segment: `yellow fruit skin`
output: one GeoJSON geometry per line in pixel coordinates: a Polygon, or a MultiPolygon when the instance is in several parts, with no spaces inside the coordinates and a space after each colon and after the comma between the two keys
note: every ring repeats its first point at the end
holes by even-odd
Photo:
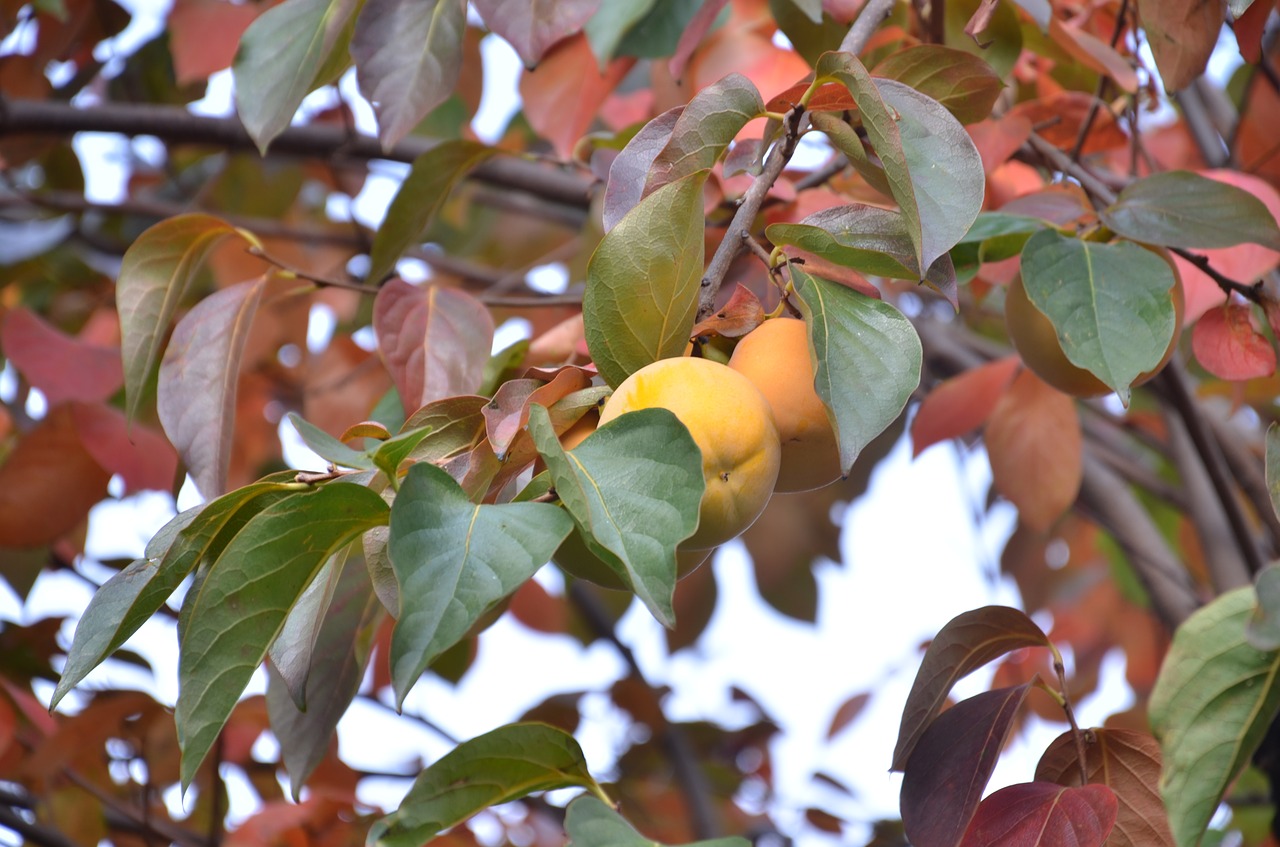
{"type": "Polygon", "coordinates": [[[775,490],[781,492],[805,491],[822,487],[838,480],[842,474],[837,438],[824,405],[814,387],[815,374],[810,356],[805,321],[790,318],[769,319],[740,340],[729,362],[729,367],[746,376],[766,398],[772,411],[782,447],[781,466],[775,490]]]}
{"type": "Polygon", "coordinates": [[[680,550],[710,549],[738,536],[759,516],[771,496],[778,473],[781,449],[768,402],[748,379],[725,365],[701,358],[674,358],[661,360],[638,370],[617,387],[602,409],[601,426],[629,411],[658,407],[669,409],[686,426],[701,451],[706,488],[700,505],[699,524],[695,534],[681,544],[680,550]]]}
{"type": "MultiPolygon", "coordinates": [[[[1051,321],[1031,303],[1019,276],[1009,285],[1005,306],[1006,323],[1010,340],[1025,364],[1043,380],[1063,392],[1078,397],[1096,397],[1113,393],[1109,387],[1090,372],[1071,363],[1062,349],[1051,321]]],[[[1175,312],[1175,330],[1163,357],[1154,368],[1139,375],[1132,386],[1141,385],[1157,374],[1169,361],[1179,341],[1185,310],[1185,298],[1183,285],[1174,268],[1176,282],[1171,291],[1175,312]]],[[[1172,266],[1172,262],[1164,252],[1157,252],[1172,266]]]]}

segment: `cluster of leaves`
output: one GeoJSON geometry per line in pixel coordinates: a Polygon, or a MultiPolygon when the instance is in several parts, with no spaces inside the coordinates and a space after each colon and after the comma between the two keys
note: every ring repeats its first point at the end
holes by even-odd
{"type": "MultiPolygon", "coordinates": [[[[0,534],[5,579],[23,596],[48,563],[76,571],[88,513],[118,476],[126,492],[172,489],[182,467],[206,501],[177,515],[98,590],[64,651],[53,620],[7,630],[20,649],[1,653],[0,764],[20,778],[0,824],[48,838],[46,824],[87,844],[134,829],[185,844],[221,827],[225,763],[249,773],[265,807],[228,838],[254,843],[302,830],[338,843],[418,844],[438,834],[469,844],[465,820],[484,809],[559,787],[588,790],[566,809],[526,800],[580,846],[647,842],[612,807],[573,738],[580,695],[457,746],[418,775],[400,807],[384,816],[355,801],[361,775],[337,759],[334,730],[357,696],[399,707],[425,672],[457,679],[472,662],[476,635],[506,610],[531,627],[617,641],[611,624],[633,595],[667,628],[671,651],[694,645],[717,602],[709,567],[677,584],[677,546],[694,532],[703,486],[698,448],[675,416],[659,408],[622,416],[568,451],[559,441],[633,371],[688,347],[719,355],[771,313],[800,316],[848,481],[826,490],[776,498],[745,540],[763,596],[785,615],[816,618],[815,559],[838,557],[832,505],[858,495],[920,396],[910,430],[916,452],[981,431],[996,492],[1019,511],[1003,560],[1028,610],[1052,613],[1048,635],[1021,611],[991,607],[956,617],[925,652],[895,751],[906,837],[922,847],[968,844],[1197,844],[1254,753],[1267,766],[1266,734],[1279,708],[1276,571],[1261,566],[1280,546],[1271,450],[1263,478],[1260,422],[1273,420],[1280,299],[1261,281],[1280,262],[1280,169],[1270,147],[1280,96],[1261,35],[1272,3],[1235,3],[1234,26],[1246,63],[1234,84],[1236,127],[1194,154],[1188,141],[1216,129],[1188,116],[1148,134],[1138,116],[1159,90],[1133,52],[1146,39],[1171,92],[1199,77],[1223,20],[1214,3],[1187,17],[1173,4],[802,2],[476,2],[479,29],[460,0],[289,0],[264,8],[207,0],[179,2],[163,35],[129,55],[107,84],[93,50],[126,24],[112,0],[70,0],[4,9],[5,25],[27,29],[33,49],[0,57],[7,94],[0,143],[13,198],[33,233],[8,266],[0,349],[17,385],[1,417],[0,534]],[[103,692],[70,719],[44,715],[30,683],[56,679],[53,707],[158,614],[177,618],[179,692],[172,720],[148,695],[103,692]],[[163,168],[136,167],[124,204],[91,204],[66,134],[92,120],[54,103],[87,88],[110,127],[170,141],[163,168]],[[1117,394],[1119,407],[1078,400],[1044,383],[1001,343],[1004,290],[1016,278],[1070,360],[1117,394]],[[523,60],[521,113],[492,146],[460,131],[479,106],[483,30],[507,40],[523,60]],[[1045,753],[1032,782],[980,796],[1033,687],[1049,694],[1047,716],[1072,725],[1045,753]],[[371,234],[329,219],[329,197],[356,195],[367,173],[344,153],[409,163],[382,224],[371,234]],[[1076,728],[1071,705],[1095,688],[1103,655],[1122,648],[1137,705],[1103,729],[1076,728]],[[574,583],[557,599],[531,578],[572,534],[615,573],[625,593],[574,583]],[[376,145],[348,138],[345,102],[289,129],[305,98],[352,69],[379,122],[376,145]],[[231,66],[239,124],[175,111],[111,112],[126,100],[189,103],[212,72],[231,66]],[[285,416],[326,468],[283,470],[275,424],[285,416]],[[997,687],[941,711],[955,680],[998,658],[997,687]],[[269,726],[297,802],[288,805],[252,743],[269,726]],[[552,296],[523,282],[530,267],[562,261],[575,287],[552,296]],[[826,138],[832,160],[817,173],[787,168],[808,134],[826,138]],[[1135,390],[1177,339],[1182,319],[1194,360],[1135,390]],[[158,798],[171,785],[197,789],[195,811],[176,823],[158,798]],[[513,315],[528,319],[532,336],[494,354],[495,327],[513,315]],[[1252,410],[1252,445],[1210,401],[1215,395],[1252,410]],[[307,332],[318,306],[340,325],[327,347],[312,351],[307,332]],[[178,147],[184,140],[243,146],[244,131],[261,156],[178,147]],[[393,276],[408,258],[432,268],[425,287],[393,276]],[[264,662],[270,674],[265,697],[240,699],[264,662]],[[103,813],[71,812],[87,790],[103,813]],[[32,388],[48,408],[28,415],[32,388]],[[1055,644],[1071,647],[1071,676],[1055,644]]],[[[716,834],[715,817],[749,825],[735,794],[748,778],[768,784],[766,715],[746,730],[671,722],[633,659],[613,698],[659,739],[628,750],[613,794],[646,831],[674,842],[716,834]],[[688,803],[691,823],[672,823],[671,802],[688,803]]],[[[810,808],[806,825],[839,833],[839,817],[810,808]]],[[[867,697],[856,694],[837,718],[845,724],[867,697]]]]}

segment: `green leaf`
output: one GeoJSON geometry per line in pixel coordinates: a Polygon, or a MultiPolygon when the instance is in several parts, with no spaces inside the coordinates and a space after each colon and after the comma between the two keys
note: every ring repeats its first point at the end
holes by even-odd
{"type": "Polygon", "coordinates": [[[598,428],[571,452],[562,450],[546,409],[536,405],[530,408],[529,430],[548,468],[556,491],[574,519],[589,549],[625,579],[656,619],[668,627],[674,626],[675,615],[672,603],[677,573],[676,549],[680,542],[694,534],[697,528],[700,505],[705,488],[700,450],[685,426],[669,410],[657,408],[628,413],[598,428]]]}
{"type": "Polygon", "coordinates": [[[1013,4],[1005,0],[998,0],[994,4],[987,0],[947,0],[944,13],[944,41],[946,45],[974,55],[989,63],[1001,78],[1008,77],[1022,52],[1023,43],[1022,24],[1013,4]],[[972,36],[964,31],[985,4],[990,14],[986,27],[972,36]]]}
{"type": "Polygon", "coordinates": [[[603,238],[589,261],[583,307],[586,342],[601,375],[615,387],[634,371],[657,360],[683,354],[695,317],[704,263],[704,227],[702,190],[708,171],[697,172],[661,187],[633,207],[603,238]]]}
{"type": "Polygon", "coordinates": [[[1256,604],[1256,593],[1251,586],[1224,594],[1196,612],[1179,627],[1166,656],[1149,703],[1149,721],[1163,752],[1163,768],[1160,787],[1176,842],[1181,847],[1196,845],[1215,813],[1228,786],[1245,767],[1280,708],[1280,685],[1275,684],[1280,670],[1280,652],[1258,650],[1247,642],[1246,629],[1256,604]]]}
{"type": "Polygon", "coordinates": [[[1023,248],[1021,265],[1023,286],[1031,303],[1050,319],[1065,354],[1072,363],[1093,373],[1128,404],[1132,381],[1159,363],[1175,331],[1176,314],[1170,291],[1177,281],[1171,268],[1161,257],[1131,242],[1103,244],[1065,236],[1054,230],[1043,230],[1032,237],[1023,248]]]}
{"type": "Polygon", "coordinates": [[[341,45],[343,33],[359,4],[357,0],[287,0],[279,5],[267,10],[251,24],[242,37],[232,68],[237,112],[248,133],[263,155],[272,140],[287,127],[304,98],[315,87],[318,76],[336,47],[341,45]]]}
{"type": "Polygon", "coordinates": [[[375,236],[370,255],[370,268],[365,280],[376,285],[393,270],[397,261],[408,248],[419,241],[427,227],[443,205],[454,185],[473,168],[494,153],[494,149],[471,141],[460,140],[443,142],[415,158],[409,173],[399,187],[375,236]]]}
{"type": "Polygon", "coordinates": [[[329,607],[353,545],[349,544],[326,561],[290,610],[281,630],[268,651],[269,665],[277,672],[299,710],[307,710],[306,683],[311,669],[315,646],[325,614],[329,607]]]}
{"type": "Polygon", "coordinates": [[[893,53],[872,70],[876,76],[890,78],[907,85],[941,104],[962,124],[976,123],[988,117],[1004,86],[1000,78],[986,61],[963,51],[941,45],[924,44],[893,53]]]}
{"type": "Polygon", "coordinates": [[[625,34],[650,12],[656,4],[658,0],[632,0],[626,3],[602,2],[600,8],[592,18],[582,28],[593,52],[596,56],[602,71],[614,57],[625,34]]]}
{"type": "Polygon", "coordinates": [[[373,453],[373,462],[380,469],[395,483],[398,478],[398,469],[424,438],[431,434],[431,427],[422,427],[400,433],[379,445],[373,453]]]}
{"type": "Polygon", "coordinates": [[[839,49],[840,44],[849,27],[835,19],[829,14],[824,14],[820,0],[769,0],[770,10],[779,28],[800,56],[810,65],[816,64],[822,54],[839,49]]]}
{"type": "Polygon", "coordinates": [[[833,147],[845,154],[850,164],[867,182],[873,188],[889,198],[894,197],[883,167],[878,161],[872,161],[861,137],[851,124],[840,114],[830,112],[820,111],[809,114],[814,128],[826,134],[833,147]]]}
{"type": "Polygon", "coordinates": [[[179,694],[174,715],[182,754],[182,784],[189,786],[240,696],[284,624],[286,616],[325,561],[338,549],[364,532],[387,521],[388,507],[379,495],[360,485],[333,483],[274,503],[253,517],[227,545],[208,572],[193,604],[179,662],[179,694]]]}
{"type": "Polygon", "coordinates": [[[581,749],[572,735],[542,723],[522,723],[503,726],[461,744],[420,773],[397,811],[375,823],[367,838],[368,847],[420,847],[440,832],[462,822],[483,809],[522,798],[533,792],[580,786],[596,794],[604,794],[589,772],[581,749]]]}
{"type": "Polygon", "coordinates": [[[1103,222],[1111,229],[1128,238],[1146,243],[1185,248],[1221,248],[1251,242],[1280,251],[1280,228],[1265,204],[1254,195],[1238,187],[1186,171],[1170,171],[1153,174],[1133,182],[1122,191],[1115,202],[1100,213],[1103,222]]]}
{"type": "Polygon", "coordinates": [[[92,598],[79,620],[61,677],[51,701],[51,709],[86,675],[126,641],[152,617],[207,554],[221,549],[257,510],[292,493],[292,486],[281,482],[258,482],[232,492],[209,503],[184,511],[168,522],[147,545],[146,558],[136,560],[106,582],[92,598]]]}
{"type": "MultiPolygon", "coordinates": [[[[644,18],[626,32],[615,50],[615,55],[652,59],[665,59],[674,53],[681,37],[704,0],[657,0],[644,18]]],[[[610,5],[628,5],[602,2],[601,6],[610,5]]]]}
{"type": "Polygon", "coordinates": [[[1280,424],[1273,423],[1269,425],[1266,433],[1265,462],[1265,477],[1273,509],[1280,517],[1280,424]]]}
{"type": "Polygon", "coordinates": [[[1261,651],[1273,651],[1280,650],[1280,563],[1272,563],[1260,571],[1255,579],[1255,586],[1258,602],[1246,628],[1246,638],[1250,645],[1261,651]]]}
{"type": "Polygon", "coordinates": [[[376,107],[383,150],[388,150],[412,130],[433,109],[448,99],[456,87],[461,69],[463,37],[466,25],[466,0],[368,0],[357,20],[350,52],[356,61],[360,92],[376,107]]]}
{"type": "Polygon", "coordinates": [[[286,416],[308,448],[327,461],[339,466],[367,470],[377,467],[367,452],[355,450],[307,421],[295,412],[289,412],[286,416]]]}
{"type": "MultiPolygon", "coordinates": [[[[640,834],[622,817],[597,797],[585,795],[575,799],[569,805],[565,820],[565,828],[570,840],[569,847],[663,847],[660,843],[646,838],[640,834]]],[[[734,836],[692,842],[686,847],[749,847],[750,843],[746,838],[734,836]]]]}
{"type": "Polygon", "coordinates": [[[669,140],[650,166],[644,193],[651,193],[659,187],[712,167],[728,145],[745,125],[764,111],[765,104],[753,83],[741,74],[732,73],[697,93],[676,119],[669,140]]]}
{"type": "Polygon", "coordinates": [[[796,247],[834,263],[866,274],[900,279],[919,280],[921,276],[907,224],[903,216],[895,211],[857,203],[814,212],[798,223],[776,223],[766,227],[766,235],[775,245],[796,247]]]}
{"type": "Polygon", "coordinates": [[[135,418],[146,383],[158,361],[170,322],[209,253],[226,237],[238,233],[234,227],[218,218],[201,214],[187,214],[162,221],[143,232],[125,252],[117,280],[116,296],[121,328],[121,342],[127,400],[126,411],[131,421],[135,418]]]}
{"type": "Polygon", "coordinates": [[[810,350],[815,366],[815,388],[827,407],[839,440],[842,467],[846,472],[866,445],[898,418],[920,380],[923,353],[920,340],[909,320],[892,305],[804,272],[793,266],[792,276],[799,307],[808,326],[810,350]]]}
{"type": "Polygon", "coordinates": [[[275,664],[270,665],[266,700],[272,731],[280,741],[282,759],[289,776],[295,801],[308,777],[327,753],[337,724],[354,698],[362,681],[378,626],[385,614],[374,594],[365,562],[359,554],[347,556],[340,570],[330,601],[322,611],[312,650],[323,661],[316,662],[305,680],[304,701],[307,705],[306,711],[299,710],[275,664]]]}
{"type": "Polygon", "coordinates": [[[400,608],[390,650],[392,679],[399,706],[424,670],[446,650],[461,640],[478,620],[542,568],[570,531],[573,523],[558,507],[544,503],[475,504],[445,471],[428,463],[417,463],[408,470],[391,510],[388,551],[400,588],[400,608]]]}

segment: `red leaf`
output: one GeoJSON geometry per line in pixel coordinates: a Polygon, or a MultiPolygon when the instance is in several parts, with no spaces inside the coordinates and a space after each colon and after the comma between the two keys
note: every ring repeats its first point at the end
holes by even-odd
{"type": "Polygon", "coordinates": [[[705,0],[683,31],[668,65],[668,70],[672,77],[678,80],[682,77],[690,57],[711,28],[719,14],[726,4],[728,0],[705,0]]]}
{"type": "Polygon", "coordinates": [[[123,385],[123,372],[119,349],[84,343],[62,333],[25,308],[20,307],[7,312],[0,324],[0,348],[14,366],[32,385],[43,393],[51,406],[73,400],[95,402],[107,400],[123,385]]]}
{"type": "Polygon", "coordinates": [[[862,692],[849,698],[841,704],[833,718],[827,732],[827,740],[831,739],[856,719],[870,701],[870,692],[862,692]]]}
{"type": "Polygon", "coordinates": [[[1034,529],[1046,531],[1076,500],[1082,477],[1082,437],[1079,421],[1072,398],[1048,386],[1029,370],[1023,370],[998,402],[987,423],[984,435],[996,490],[1016,506],[1021,520],[1034,529]]]}
{"type": "Polygon", "coordinates": [[[172,489],[175,481],[178,457],[173,447],[163,435],[151,428],[135,423],[130,426],[123,412],[106,405],[77,403],[72,405],[76,430],[85,448],[101,467],[112,473],[120,475],[124,481],[126,493],[147,490],[167,491],[172,489]]]}
{"type": "Polygon", "coordinates": [[[758,296],[739,282],[728,302],[719,310],[693,327],[690,334],[694,337],[705,335],[717,335],[727,338],[738,338],[747,334],[759,326],[765,320],[765,312],[758,296]]]}
{"type": "Polygon", "coordinates": [[[928,447],[945,440],[962,436],[979,427],[985,422],[1016,373],[1019,359],[1015,356],[1010,356],[965,371],[936,385],[921,403],[912,422],[911,429],[914,456],[918,456],[928,447]]]}
{"type": "Polygon", "coordinates": [[[1218,35],[1224,20],[1224,4],[1194,0],[1138,0],[1138,14],[1166,91],[1171,92],[1184,88],[1203,72],[1217,42],[1218,35]]]}
{"type": "Polygon", "coordinates": [[[375,299],[373,322],[381,355],[399,391],[406,414],[434,400],[474,393],[482,383],[484,367],[490,357],[494,328],[492,317],[485,306],[470,294],[437,285],[421,288],[393,278],[380,289],[375,299]]]}
{"type": "Polygon", "coordinates": [[[551,46],[563,38],[579,31],[586,22],[599,8],[601,0],[498,0],[478,0],[474,5],[490,30],[505,39],[516,51],[526,67],[534,67],[551,46]]]}
{"type": "Polygon", "coordinates": [[[596,119],[600,106],[635,62],[632,58],[614,60],[602,74],[585,36],[580,34],[562,42],[549,52],[535,71],[523,73],[520,84],[520,92],[526,118],[538,134],[550,141],[561,158],[570,159],[576,144],[596,119]]]}
{"type": "MultiPolygon", "coordinates": [[[[492,401],[485,406],[483,412],[488,438],[498,456],[505,461],[513,442],[527,424],[530,405],[535,403],[549,408],[557,401],[569,394],[590,386],[590,379],[581,369],[569,367],[560,370],[546,383],[536,379],[510,380],[499,387],[492,401]]],[[[563,422],[565,429],[576,421],[563,422]]]]}
{"type": "Polygon", "coordinates": [[[1229,380],[1244,380],[1272,375],[1276,368],[1276,353],[1270,342],[1255,328],[1251,307],[1233,303],[1227,303],[1205,313],[1195,325],[1192,336],[1192,347],[1195,357],[1205,369],[1218,378],[1229,380]]]}
{"type": "Polygon", "coordinates": [[[959,844],[980,802],[982,793],[994,768],[1017,711],[1030,689],[1029,683],[1020,686],[985,692],[960,702],[933,721],[920,739],[906,767],[901,791],[900,806],[905,832],[911,843],[927,847],[955,847],[959,844]]]}
{"type": "Polygon", "coordinates": [[[1035,782],[1009,786],[994,793],[981,803],[962,842],[962,847],[1102,847],[1116,822],[1117,803],[1114,793],[1104,785],[1065,787],[1051,783],[1035,782]]]}
{"type": "Polygon", "coordinates": [[[957,615],[942,628],[927,649],[905,705],[892,765],[893,771],[906,769],[913,750],[937,715],[955,683],[974,670],[1011,651],[1027,647],[1048,645],[1048,639],[1036,624],[1021,610],[1003,606],[989,606],[957,615]]]}
{"type": "Polygon", "coordinates": [[[179,85],[206,80],[213,73],[230,67],[241,37],[248,27],[267,6],[258,4],[228,2],[224,0],[176,0],[168,19],[169,45],[173,60],[176,81],[179,85]]]}

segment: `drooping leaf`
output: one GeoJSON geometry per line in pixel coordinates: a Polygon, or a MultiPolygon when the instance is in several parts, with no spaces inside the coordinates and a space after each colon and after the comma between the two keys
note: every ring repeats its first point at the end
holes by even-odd
{"type": "Polygon", "coordinates": [[[892,305],[793,268],[792,279],[800,309],[807,324],[811,356],[815,363],[815,388],[828,409],[839,440],[841,468],[847,471],[864,447],[899,416],[913,391],[919,385],[923,354],[919,338],[909,320],[892,305]]]}
{"type": "Polygon", "coordinates": [[[1074,503],[1082,480],[1082,460],[1083,440],[1079,419],[1072,398],[1047,385],[1031,371],[1024,369],[1013,381],[990,414],[984,433],[995,489],[1018,508],[1020,521],[1035,529],[1045,532],[1074,503]]]}
{"type": "Polygon", "coordinates": [[[493,318],[482,302],[462,291],[437,285],[420,288],[396,278],[383,285],[375,299],[373,321],[380,353],[395,382],[407,415],[430,402],[448,397],[473,394],[479,387],[491,352],[494,329],[493,318]]]}
{"type": "Polygon", "coordinates": [[[311,669],[315,646],[324,617],[329,607],[353,545],[348,544],[325,562],[291,608],[279,633],[271,645],[268,653],[269,665],[277,674],[298,709],[305,711],[307,707],[306,692],[307,679],[311,669]]]}
{"type": "MultiPolygon", "coordinates": [[[[647,838],[635,830],[624,818],[594,795],[583,795],[569,804],[565,820],[565,829],[569,839],[569,847],[664,847],[660,843],[647,838]]],[[[742,837],[733,836],[692,842],[685,847],[747,847],[751,843],[742,837]]]]}
{"type": "Polygon", "coordinates": [[[456,825],[489,806],[516,800],[533,792],[580,786],[599,795],[603,793],[588,771],[581,748],[570,734],[545,724],[525,723],[504,726],[462,743],[428,767],[417,778],[397,811],[375,823],[366,842],[371,847],[418,847],[443,830],[456,825]]]}
{"type": "Polygon", "coordinates": [[[1222,4],[1198,2],[1198,0],[1138,0],[1138,14],[1166,91],[1170,93],[1184,88],[1204,72],[1215,45],[1224,20],[1222,4]]]}
{"type": "Polygon", "coordinates": [[[1273,651],[1280,650],[1280,564],[1272,563],[1257,574],[1255,581],[1258,603],[1246,629],[1246,638],[1251,645],[1260,651],[1273,651]]]}
{"type": "Polygon", "coordinates": [[[658,156],[665,149],[684,107],[680,106],[668,110],[649,121],[630,139],[611,164],[603,198],[603,226],[606,234],[643,198],[647,177],[651,167],[658,156]]]}
{"type": "Polygon", "coordinates": [[[815,212],[797,223],[777,223],[767,226],[766,235],[776,245],[793,246],[839,265],[870,275],[917,280],[921,278],[907,223],[903,215],[892,210],[859,204],[849,204],[815,212]]]}
{"type": "Polygon", "coordinates": [[[941,45],[924,44],[894,53],[878,64],[872,72],[875,76],[893,79],[911,87],[939,102],[962,124],[976,123],[988,117],[1005,84],[986,61],[963,51],[941,45]]]}
{"type": "Polygon", "coordinates": [[[1159,785],[1176,843],[1182,847],[1197,844],[1217,809],[1228,786],[1245,767],[1280,708],[1280,652],[1259,650],[1248,643],[1246,630],[1257,603],[1257,594],[1251,586],[1223,594],[1197,611],[1178,628],[1149,700],[1149,720],[1162,749],[1164,767],[1159,785]]]}
{"type": "Polygon", "coordinates": [[[765,309],[756,294],[739,282],[725,306],[694,326],[691,331],[692,336],[714,335],[726,338],[740,338],[760,326],[765,319],[765,309]]]}
{"type": "Polygon", "coordinates": [[[1117,799],[1111,789],[1103,785],[1069,787],[1047,782],[1032,782],[1008,786],[995,792],[981,802],[961,842],[962,847],[1104,847],[1115,824],[1117,812],[1117,799]]]}
{"type": "Polygon", "coordinates": [[[323,661],[315,663],[305,680],[304,699],[306,712],[298,709],[274,663],[268,666],[270,673],[266,698],[272,731],[280,741],[283,763],[289,775],[295,801],[309,776],[327,752],[337,724],[357,692],[364,675],[377,626],[384,614],[373,591],[368,572],[362,557],[357,553],[346,558],[329,603],[321,615],[313,647],[314,654],[323,657],[323,661]]]}
{"type": "Polygon", "coordinates": [[[6,311],[0,323],[0,352],[32,386],[39,389],[51,407],[72,400],[99,402],[109,399],[120,387],[124,380],[119,351],[113,348],[82,342],[64,335],[28,309],[20,307],[6,311]]]}
{"type": "Polygon", "coordinates": [[[920,738],[938,714],[951,689],[957,681],[983,665],[1009,652],[1026,647],[1048,646],[1048,639],[1038,626],[1022,611],[1004,606],[988,606],[956,616],[940,630],[927,649],[905,705],[893,759],[892,770],[903,770],[920,738]]]}
{"type": "Polygon", "coordinates": [[[588,347],[600,373],[610,385],[615,387],[634,371],[657,360],[682,355],[696,312],[703,268],[705,227],[702,209],[702,187],[708,173],[704,171],[689,175],[662,187],[640,201],[601,241],[591,258],[583,304],[584,326],[588,347]]]}
{"type": "MultiPolygon", "coordinates": [[[[578,34],[562,41],[547,52],[535,72],[522,74],[519,91],[524,116],[535,131],[550,142],[561,159],[569,160],[573,158],[575,146],[598,118],[602,105],[634,64],[635,59],[618,59],[598,66],[584,35],[578,34]]],[[[633,4],[605,3],[605,9],[633,4]]]]}
{"type": "Polygon", "coordinates": [[[328,80],[318,81],[337,48],[345,48],[342,36],[359,4],[356,0],[287,0],[261,14],[244,32],[232,69],[237,114],[260,151],[265,154],[270,142],[287,127],[307,94],[328,80]]]}
{"type": "Polygon", "coordinates": [[[122,645],[159,609],[206,554],[220,549],[248,521],[246,516],[235,522],[236,514],[252,513],[289,493],[289,485],[278,482],[259,482],[232,492],[207,504],[184,511],[168,522],[147,545],[146,558],[135,561],[105,583],[90,601],[78,623],[62,676],[51,700],[52,708],[95,667],[122,645]]]}
{"type": "Polygon", "coordinates": [[[308,448],[322,458],[338,466],[367,470],[376,467],[371,457],[366,452],[353,449],[307,421],[295,412],[291,412],[286,416],[308,448]]]}
{"type": "Polygon", "coordinates": [[[1276,371],[1276,352],[1270,341],[1258,331],[1253,322],[1252,308],[1246,305],[1229,302],[1205,312],[1195,324],[1192,334],[1192,349],[1196,359],[1205,369],[1218,378],[1229,380],[1245,380],[1269,376],[1276,371]]]}
{"type": "Polygon", "coordinates": [[[166,432],[203,496],[210,499],[225,493],[236,411],[236,391],[241,359],[266,280],[265,276],[254,282],[241,283],[218,291],[201,301],[178,322],[161,363],[157,395],[157,411],[166,432]]]}
{"type": "Polygon", "coordinates": [[[1141,374],[1154,368],[1161,361],[1176,328],[1175,306],[1170,291],[1177,282],[1173,270],[1163,258],[1130,242],[1102,244],[1065,236],[1054,230],[1044,230],[1030,237],[1022,251],[1021,278],[1029,301],[1053,323],[1063,352],[1074,365],[1090,371],[1128,403],[1131,383],[1141,374]]]}
{"type": "Polygon", "coordinates": [[[374,105],[379,124],[379,137],[384,149],[390,149],[406,135],[433,109],[448,99],[456,87],[462,64],[463,31],[466,25],[466,0],[367,0],[357,19],[350,50],[357,67],[360,92],[374,105]]]}
{"type": "Polygon", "coordinates": [[[978,428],[986,421],[1015,375],[1020,362],[1015,355],[968,369],[938,384],[927,394],[917,410],[910,429],[914,456],[918,456],[927,448],[942,441],[963,436],[978,428]]]}
{"type": "Polygon", "coordinates": [[[425,437],[431,434],[431,427],[420,427],[399,434],[386,440],[375,449],[372,456],[374,464],[393,481],[397,479],[400,466],[413,452],[425,437]]]}
{"type": "Polygon", "coordinates": [[[447,649],[459,642],[482,615],[511,593],[543,566],[568,534],[573,524],[561,508],[545,503],[510,503],[499,505],[476,505],[446,472],[425,462],[410,467],[392,507],[388,551],[400,588],[400,606],[391,646],[392,679],[399,705],[424,670],[447,649]]]}
{"type": "Polygon", "coordinates": [[[1129,184],[1120,194],[1115,203],[1100,212],[1100,216],[1107,227],[1128,238],[1146,243],[1187,248],[1223,248],[1250,242],[1280,251],[1280,228],[1265,204],[1253,194],[1234,185],[1187,171],[1166,171],[1150,175],[1129,184]]]}
{"type": "MultiPolygon", "coordinates": [[[[493,148],[467,140],[452,140],[443,142],[415,158],[406,177],[401,183],[374,238],[366,280],[375,285],[390,273],[405,250],[417,242],[443,205],[454,185],[472,169],[495,152],[493,148]]],[[[453,0],[443,0],[446,5],[453,0]]]]}
{"type": "Polygon", "coordinates": [[[161,355],[161,349],[171,320],[205,259],[219,242],[237,232],[230,224],[209,215],[187,214],[164,220],[142,233],[125,252],[117,280],[116,295],[121,330],[127,413],[131,421],[136,415],[145,385],[161,355]]]}
{"type": "Polygon", "coordinates": [[[900,800],[900,806],[905,832],[911,843],[936,847],[955,847],[959,844],[982,798],[982,794],[1002,750],[1016,714],[1032,685],[1028,684],[989,691],[961,701],[931,722],[920,737],[905,765],[900,800]]]}
{"type": "Polygon", "coordinates": [[[498,34],[511,44],[527,68],[533,68],[551,46],[563,38],[576,32],[595,14],[602,0],[502,0],[479,0],[474,5],[490,30],[498,34]]]}
{"type": "MultiPolygon", "coordinates": [[[[1095,728],[1083,731],[1088,783],[1106,785],[1114,792],[1119,806],[1115,826],[1107,843],[1108,847],[1175,847],[1166,812],[1158,792],[1158,782],[1161,771],[1160,749],[1155,739],[1146,733],[1120,729],[1095,728]]],[[[1052,742],[1041,757],[1035,772],[1036,780],[1071,786],[1080,785],[1081,769],[1073,732],[1067,731],[1052,742]]]]}
{"type": "Polygon", "coordinates": [[[179,662],[179,694],[174,715],[182,754],[182,784],[189,786],[244,689],[284,623],[287,613],[331,553],[371,528],[386,523],[389,508],[379,495],[360,485],[335,483],[286,498],[260,511],[231,539],[207,574],[192,605],[179,662]]]}
{"type": "Polygon", "coordinates": [[[1022,23],[1013,3],[1008,0],[953,0],[946,4],[944,19],[944,44],[968,52],[987,61],[1001,78],[1008,78],[1023,49],[1022,23]]]}
{"type": "Polygon", "coordinates": [[[529,412],[529,430],[548,468],[555,490],[568,509],[590,551],[616,571],[660,622],[669,627],[674,625],[673,597],[677,573],[676,547],[697,529],[699,507],[705,488],[700,451],[682,423],[667,409],[646,409],[624,415],[599,428],[572,451],[563,451],[546,410],[536,405],[529,412]]]}
{"type": "Polygon", "coordinates": [[[737,73],[732,73],[697,93],[679,114],[666,145],[655,158],[648,172],[644,193],[648,195],[658,188],[711,167],[742,128],[764,110],[764,104],[756,87],[745,77],[737,73]]]}

